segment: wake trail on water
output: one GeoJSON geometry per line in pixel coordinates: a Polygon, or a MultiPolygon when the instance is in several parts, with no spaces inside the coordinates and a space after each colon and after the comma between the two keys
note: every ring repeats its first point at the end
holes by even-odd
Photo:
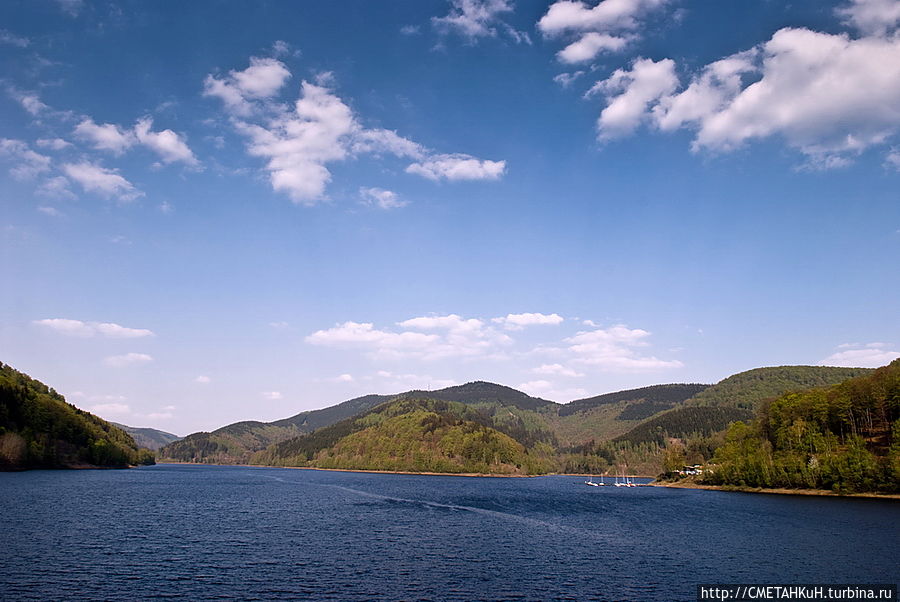
{"type": "Polygon", "coordinates": [[[503,512],[470,506],[444,503],[427,500],[421,500],[383,495],[337,485],[320,484],[320,486],[333,488],[357,495],[388,502],[412,504],[432,508],[437,508],[447,510],[467,512],[494,517],[504,520],[509,520],[554,531],[575,534],[582,538],[587,537],[598,540],[602,540],[606,538],[600,534],[555,523],[508,512],[503,512]]]}

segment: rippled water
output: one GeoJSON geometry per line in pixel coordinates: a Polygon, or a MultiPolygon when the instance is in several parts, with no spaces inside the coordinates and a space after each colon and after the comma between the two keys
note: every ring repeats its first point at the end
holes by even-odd
{"type": "Polygon", "coordinates": [[[652,488],[585,487],[577,476],[518,479],[386,475],[263,468],[162,465],[122,471],[36,471],[0,475],[0,597],[5,600],[91,599],[128,600],[157,598],[270,600],[275,599],[358,600],[377,598],[450,600],[505,599],[694,600],[696,583],[896,583],[899,576],[900,502],[827,499],[652,488]]]}

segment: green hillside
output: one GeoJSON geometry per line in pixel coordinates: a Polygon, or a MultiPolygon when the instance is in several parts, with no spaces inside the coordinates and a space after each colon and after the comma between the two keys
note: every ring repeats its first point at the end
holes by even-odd
{"type": "Polygon", "coordinates": [[[119,428],[66,402],[64,397],[42,383],[0,362],[0,470],[15,470],[32,468],[105,467],[126,467],[130,465],[154,463],[153,453],[146,449],[139,449],[132,437],[119,428]]]}
{"type": "Polygon", "coordinates": [[[836,385],[786,394],[759,407],[755,420],[749,424],[738,422],[729,429],[724,445],[718,448],[712,462],[712,471],[705,476],[705,481],[714,484],[760,487],[821,488],[845,492],[877,491],[900,492],[900,359],[889,365],[836,385]]]}
{"type": "Polygon", "coordinates": [[[130,435],[138,446],[155,451],[170,443],[182,439],[179,436],[163,431],[151,428],[139,427],[133,427],[114,422],[110,423],[120,428],[130,435]]]}
{"type": "MultiPolygon", "coordinates": [[[[710,386],[702,384],[663,384],[605,394],[573,401],[560,407],[558,413],[561,418],[580,412],[585,412],[599,406],[624,402],[633,402],[633,406],[639,408],[650,406],[666,406],[662,409],[668,409],[698,394],[710,386]]],[[[634,418],[627,416],[622,419],[628,420],[644,418],[656,412],[642,410],[632,412],[634,418]]]]}
{"type": "Polygon", "coordinates": [[[694,435],[707,436],[726,429],[730,423],[751,418],[754,413],[740,408],[716,406],[706,407],[684,406],[662,413],[638,425],[625,434],[614,439],[614,441],[627,441],[634,444],[654,442],[663,446],[668,437],[682,438],[694,435]]]}
{"type": "Polygon", "coordinates": [[[512,474],[533,474],[546,472],[554,467],[552,459],[548,460],[505,433],[492,427],[492,417],[460,402],[431,399],[420,399],[407,396],[379,406],[357,418],[347,419],[309,434],[276,444],[253,457],[256,463],[283,466],[304,466],[324,468],[426,472],[512,474]]]}
{"type": "Polygon", "coordinates": [[[687,405],[707,406],[726,405],[750,410],[754,410],[762,401],[793,391],[836,384],[848,379],[869,373],[872,369],[816,366],[780,366],[759,368],[735,374],[696,394],[688,401],[687,405]]]}
{"type": "Polygon", "coordinates": [[[574,401],[559,407],[558,416],[547,418],[560,444],[566,447],[578,447],[590,441],[604,441],[616,438],[626,433],[646,419],[677,406],[697,393],[706,389],[709,385],[695,384],[670,384],[652,386],[606,394],[574,401]]]}
{"type": "Polygon", "coordinates": [[[510,429],[517,428],[524,433],[530,433],[534,440],[555,441],[553,434],[544,420],[533,409],[554,412],[558,404],[529,396],[509,387],[479,381],[435,391],[423,392],[412,391],[395,395],[369,395],[349,400],[324,409],[302,412],[294,416],[269,423],[247,421],[225,426],[211,432],[195,433],[162,448],[159,453],[161,460],[186,462],[231,464],[250,462],[254,454],[275,443],[295,437],[358,415],[391,399],[399,397],[424,397],[475,405],[485,408],[501,422],[508,424],[510,429]]]}

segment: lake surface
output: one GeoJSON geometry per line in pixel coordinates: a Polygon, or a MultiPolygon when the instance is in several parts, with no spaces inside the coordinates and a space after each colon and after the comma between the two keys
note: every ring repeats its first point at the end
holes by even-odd
{"type": "Polygon", "coordinates": [[[693,601],[697,583],[896,583],[900,574],[900,503],[875,500],[849,500],[656,488],[587,487],[579,477],[479,478],[372,474],[263,468],[161,465],[128,470],[84,471],[36,471],[0,474],[0,592],[2,600],[273,599],[358,600],[377,598],[417,600],[530,599],[693,601]]]}

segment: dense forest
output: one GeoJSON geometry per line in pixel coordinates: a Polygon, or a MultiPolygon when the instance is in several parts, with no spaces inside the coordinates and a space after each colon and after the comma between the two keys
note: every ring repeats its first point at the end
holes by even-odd
{"type": "Polygon", "coordinates": [[[539,440],[529,448],[509,434],[494,428],[494,418],[488,413],[460,402],[418,398],[407,396],[381,405],[358,417],[347,419],[305,435],[275,444],[254,456],[254,463],[283,466],[305,466],[325,468],[427,472],[511,474],[538,474],[552,471],[556,466],[552,460],[553,448],[539,440]]]}
{"type": "Polygon", "coordinates": [[[63,396],[52,389],[7,365],[0,363],[0,470],[15,470],[33,468],[102,467],[126,467],[130,465],[155,463],[153,453],[147,449],[139,449],[130,435],[119,428],[66,402],[63,396]]]}
{"type": "Polygon", "coordinates": [[[704,478],[705,483],[754,487],[819,488],[843,492],[900,492],[900,359],[889,365],[829,387],[820,387],[787,394],[759,405],[755,421],[748,423],[738,422],[729,427],[722,446],[715,451],[711,470],[704,478]]]}

